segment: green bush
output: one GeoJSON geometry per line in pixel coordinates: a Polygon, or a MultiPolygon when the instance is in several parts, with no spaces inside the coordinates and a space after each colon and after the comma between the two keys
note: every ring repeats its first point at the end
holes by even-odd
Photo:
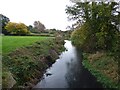
{"type": "Polygon", "coordinates": [[[76,46],[81,48],[86,52],[91,52],[95,51],[96,47],[96,38],[95,34],[94,34],[92,29],[89,23],[86,23],[80,27],[80,29],[74,31],[71,36],[72,43],[76,46]]]}
{"type": "Polygon", "coordinates": [[[5,28],[10,34],[15,35],[26,35],[30,33],[30,31],[28,31],[27,26],[23,23],[19,23],[9,22],[5,27],[5,28]]]}
{"type": "Polygon", "coordinates": [[[80,27],[80,29],[73,31],[71,37],[72,43],[77,46],[80,47],[84,44],[88,36],[89,31],[88,33],[89,29],[90,30],[89,24],[87,23],[86,23],[80,27]]]}

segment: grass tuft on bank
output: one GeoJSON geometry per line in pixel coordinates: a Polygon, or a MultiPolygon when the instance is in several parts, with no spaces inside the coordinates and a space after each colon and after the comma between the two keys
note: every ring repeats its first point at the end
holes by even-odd
{"type": "Polygon", "coordinates": [[[84,58],[83,62],[82,62],[85,67],[95,76],[96,76],[97,80],[102,83],[105,88],[111,88],[111,89],[113,88],[120,89],[119,79],[118,68],[118,62],[114,60],[116,59],[109,53],[99,52],[98,52],[94,54],[92,54],[84,53],[84,58]]]}

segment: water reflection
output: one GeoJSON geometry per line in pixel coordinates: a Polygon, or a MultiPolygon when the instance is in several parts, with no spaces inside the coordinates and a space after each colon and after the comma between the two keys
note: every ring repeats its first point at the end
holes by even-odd
{"type": "Polygon", "coordinates": [[[63,52],[60,56],[58,60],[52,65],[53,66],[49,68],[46,70],[45,76],[44,74],[43,79],[33,88],[95,88],[102,87],[96,80],[96,78],[89,73],[82,65],[81,61],[82,59],[82,55],[81,51],[77,49],[73,46],[72,47],[71,41],[66,40],[65,43],[66,41],[65,45],[64,45],[67,50],[68,51],[63,52]],[[48,73],[50,73],[50,75],[46,75],[48,73]]]}
{"type": "Polygon", "coordinates": [[[91,73],[86,69],[82,66],[82,54],[80,50],[76,49],[75,51],[77,52],[74,52],[76,56],[77,57],[73,59],[75,60],[71,60],[71,62],[66,64],[67,68],[67,72],[65,78],[66,76],[66,80],[69,86],[69,88],[102,88],[102,85],[99,83],[97,81],[95,77],[91,75],[91,73]]]}

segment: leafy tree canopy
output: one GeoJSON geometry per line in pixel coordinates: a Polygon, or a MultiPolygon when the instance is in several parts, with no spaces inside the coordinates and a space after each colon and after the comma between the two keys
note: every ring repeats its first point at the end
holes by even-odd
{"type": "Polygon", "coordinates": [[[20,23],[10,22],[6,25],[5,29],[11,34],[16,35],[25,35],[29,33],[28,29],[27,31],[27,27],[24,23],[20,23]]]}

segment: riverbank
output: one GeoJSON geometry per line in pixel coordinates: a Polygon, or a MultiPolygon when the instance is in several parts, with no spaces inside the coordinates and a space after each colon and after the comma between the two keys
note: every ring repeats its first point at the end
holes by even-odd
{"type": "Polygon", "coordinates": [[[84,53],[83,58],[84,56],[84,58],[83,62],[82,62],[85,67],[86,68],[95,76],[100,83],[102,83],[105,88],[110,88],[108,89],[112,88],[110,89],[115,88],[115,89],[119,88],[120,90],[119,77],[120,79],[118,72],[118,63],[116,59],[115,61],[114,55],[113,57],[110,53],[102,52],[98,52],[94,54],[84,53]]]}
{"type": "Polygon", "coordinates": [[[62,39],[58,38],[52,39],[54,38],[50,38],[49,40],[47,39],[43,41],[38,41],[35,43],[31,45],[17,49],[16,50],[12,52],[7,55],[3,56],[2,63],[3,61],[3,74],[2,78],[3,82],[2,81],[3,87],[4,88],[12,88],[14,85],[14,88],[31,88],[39,81],[43,74],[43,73],[46,69],[47,68],[51,66],[55,61],[58,57],[61,51],[62,52],[64,49],[64,45],[63,47],[64,41],[62,39]]]}

